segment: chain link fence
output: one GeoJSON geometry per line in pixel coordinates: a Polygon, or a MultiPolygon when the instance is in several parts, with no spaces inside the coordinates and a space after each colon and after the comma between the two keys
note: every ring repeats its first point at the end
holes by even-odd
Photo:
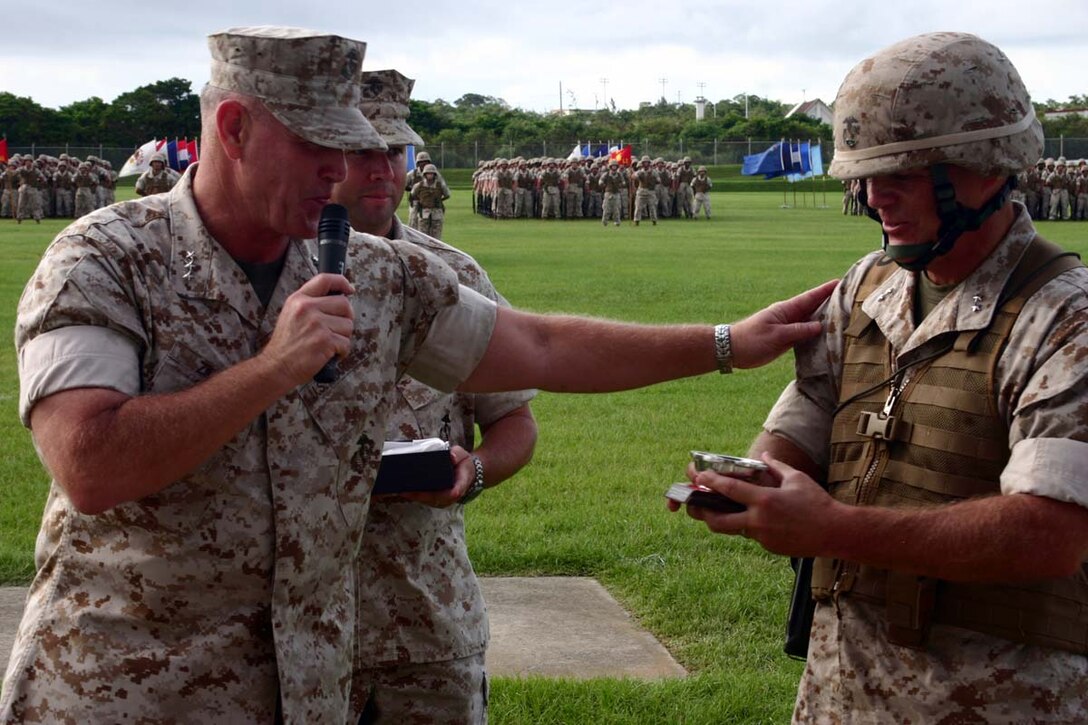
{"type": "MultiPolygon", "coordinates": [[[[479,161],[520,156],[524,158],[545,157],[567,158],[576,145],[590,144],[593,148],[631,145],[633,157],[648,156],[652,158],[661,157],[669,161],[676,161],[687,156],[697,165],[741,164],[744,156],[762,151],[780,139],[723,140],[687,141],[679,139],[671,143],[658,144],[645,139],[591,140],[553,140],[530,143],[509,143],[433,144],[425,148],[440,168],[475,168],[479,161]]],[[[9,153],[58,156],[63,153],[83,159],[90,154],[109,160],[115,170],[119,170],[135,149],[99,145],[95,146],[49,146],[9,146],[9,153]]],[[[1043,157],[1065,156],[1068,160],[1088,158],[1088,138],[1059,138],[1046,139],[1043,157]]],[[[825,168],[833,156],[833,142],[829,139],[800,139],[820,144],[825,168]]]]}
{"type": "MultiPolygon", "coordinates": [[[[593,150],[631,145],[633,157],[637,160],[640,156],[661,157],[668,161],[676,161],[689,156],[695,165],[741,164],[744,156],[760,152],[780,139],[753,139],[742,140],[709,140],[692,142],[679,139],[671,143],[656,143],[646,139],[640,140],[625,139],[611,140],[553,140],[530,143],[478,143],[454,145],[442,143],[430,144],[426,149],[439,168],[475,168],[479,162],[497,158],[511,158],[519,156],[527,159],[541,157],[567,158],[576,146],[590,146],[593,150]]],[[[830,158],[832,145],[829,140],[801,139],[820,144],[826,165],[830,158]]]]}

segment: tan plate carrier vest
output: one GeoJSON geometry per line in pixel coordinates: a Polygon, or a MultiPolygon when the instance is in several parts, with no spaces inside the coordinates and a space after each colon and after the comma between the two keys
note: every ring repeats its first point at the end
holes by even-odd
{"type": "MultiPolygon", "coordinates": [[[[847,504],[895,507],[927,507],[1000,494],[999,478],[1009,459],[1008,429],[996,413],[995,370],[1017,317],[1030,296],[1058,274],[1081,265],[1077,257],[1036,236],[1010,278],[988,329],[947,333],[945,349],[900,369],[909,377],[896,396],[902,378],[891,379],[893,394],[883,383],[894,376],[892,349],[876,323],[861,309],[862,303],[898,268],[887,259],[873,266],[862,280],[846,332],[840,404],[832,426],[828,480],[830,495],[847,504]]],[[[930,625],[934,622],[973,630],[1024,643],[1088,654],[1088,562],[1071,578],[1005,584],[954,582],[870,567],[845,560],[815,559],[811,588],[817,600],[847,595],[885,607],[889,641],[901,645],[924,648],[930,625]]]]}

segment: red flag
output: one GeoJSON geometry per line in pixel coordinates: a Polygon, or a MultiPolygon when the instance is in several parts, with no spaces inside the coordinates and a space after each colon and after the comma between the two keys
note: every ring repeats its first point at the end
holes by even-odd
{"type": "Polygon", "coordinates": [[[8,150],[6,137],[0,140],[0,161],[7,162],[8,160],[8,150]]]}
{"type": "Polygon", "coordinates": [[[198,161],[197,143],[196,139],[188,140],[188,150],[189,162],[190,164],[194,163],[198,161]]]}
{"type": "Polygon", "coordinates": [[[610,161],[617,161],[622,166],[629,166],[632,162],[632,147],[629,145],[625,145],[622,149],[617,148],[610,151],[610,161]]]}

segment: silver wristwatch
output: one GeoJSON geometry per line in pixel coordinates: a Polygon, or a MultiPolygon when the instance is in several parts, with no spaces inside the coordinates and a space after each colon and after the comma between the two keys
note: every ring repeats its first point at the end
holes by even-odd
{"type": "Polygon", "coordinates": [[[464,505],[470,502],[480,495],[484,489],[484,470],[482,462],[478,456],[473,455],[471,458],[475,471],[475,475],[471,485],[467,492],[459,500],[460,505],[464,505]]]}

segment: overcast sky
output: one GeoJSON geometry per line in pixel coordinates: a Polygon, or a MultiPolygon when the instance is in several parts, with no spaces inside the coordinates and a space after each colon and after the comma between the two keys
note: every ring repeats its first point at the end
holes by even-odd
{"type": "Polygon", "coordinates": [[[888,44],[917,33],[941,30],[971,31],[999,45],[1016,64],[1035,100],[1060,99],[1088,93],[1088,1],[1078,0],[956,2],[951,0],[864,2],[813,0],[803,2],[627,0],[607,3],[459,0],[376,2],[253,0],[194,0],[166,3],[124,0],[63,1],[13,4],[4,10],[5,40],[0,45],[0,88],[54,109],[95,95],[107,101],[138,86],[173,77],[189,79],[197,93],[208,78],[207,34],[230,26],[264,24],[292,25],[329,31],[368,42],[363,69],[395,68],[416,79],[415,96],[420,99],[454,101],[467,92],[500,97],[516,108],[546,111],[562,106],[603,107],[611,98],[620,109],[661,98],[690,102],[701,93],[712,101],[750,93],[790,103],[819,97],[830,104],[844,75],[858,60],[888,44]]]}

